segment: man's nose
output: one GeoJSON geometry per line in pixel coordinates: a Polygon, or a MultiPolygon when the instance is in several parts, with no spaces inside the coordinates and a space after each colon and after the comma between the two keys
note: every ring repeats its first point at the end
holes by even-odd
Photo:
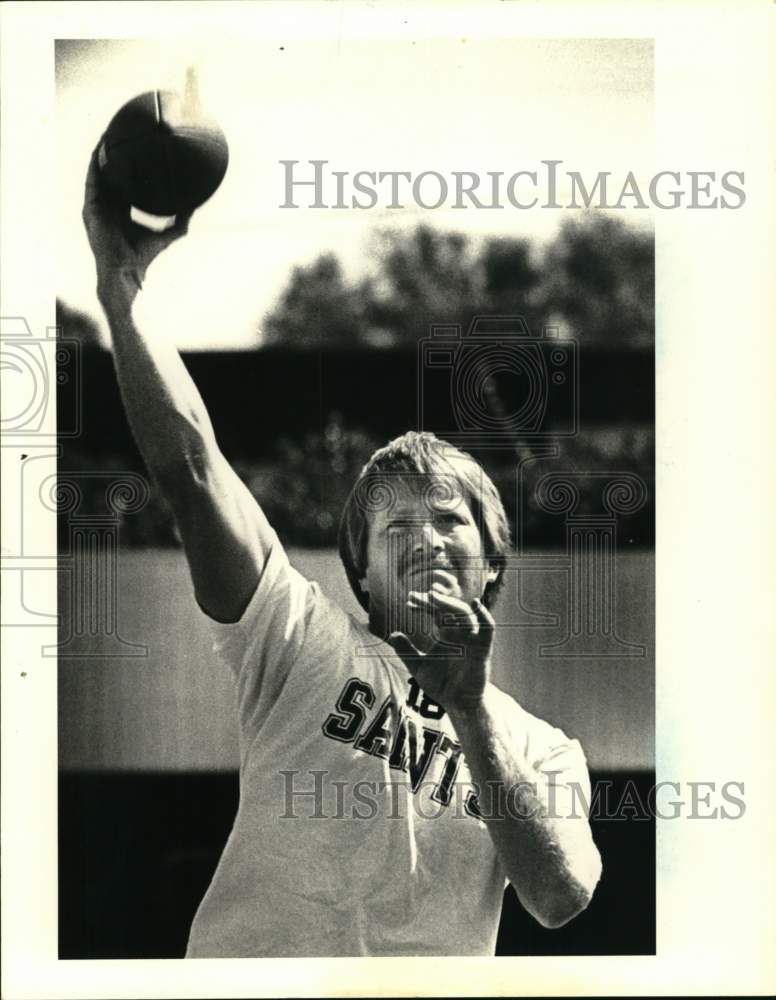
{"type": "Polygon", "coordinates": [[[425,550],[436,551],[441,551],[444,547],[444,538],[433,521],[429,519],[418,524],[417,527],[414,547],[416,552],[421,552],[425,550]]]}

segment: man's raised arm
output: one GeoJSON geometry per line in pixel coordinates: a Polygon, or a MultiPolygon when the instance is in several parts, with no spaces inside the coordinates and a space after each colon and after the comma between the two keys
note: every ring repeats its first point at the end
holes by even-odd
{"type": "Polygon", "coordinates": [[[127,417],[146,466],[172,507],[182,537],[198,602],[209,615],[220,621],[238,621],[257,586],[272,538],[271,528],[256,502],[219,450],[203,400],[172,342],[146,337],[134,320],[134,306],[149,264],[165,247],[187,232],[187,218],[160,235],[130,223],[111,202],[100,196],[98,159],[93,155],[87,176],[83,217],[97,266],[97,292],[110,326],[115,367],[127,417]]]}

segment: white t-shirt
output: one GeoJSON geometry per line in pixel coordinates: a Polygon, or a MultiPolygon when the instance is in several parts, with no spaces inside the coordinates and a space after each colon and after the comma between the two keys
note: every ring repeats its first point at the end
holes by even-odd
{"type": "MultiPolygon", "coordinates": [[[[293,569],[276,539],[258,586],[240,622],[226,625],[213,622],[216,650],[233,671],[237,688],[241,754],[239,807],[227,845],[191,928],[186,957],[493,955],[506,880],[484,821],[477,817],[470,774],[453,727],[441,707],[427,700],[395,652],[293,569]]],[[[504,693],[504,720],[529,762],[579,784],[589,802],[587,769],[579,743],[526,712],[504,693]]]]}

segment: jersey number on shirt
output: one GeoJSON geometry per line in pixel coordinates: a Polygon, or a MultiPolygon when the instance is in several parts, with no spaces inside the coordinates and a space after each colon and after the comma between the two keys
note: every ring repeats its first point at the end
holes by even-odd
{"type": "Polygon", "coordinates": [[[408,706],[416,711],[425,718],[432,719],[440,719],[445,715],[445,711],[443,707],[426,696],[415,679],[410,677],[409,682],[409,694],[406,702],[408,706]]]}

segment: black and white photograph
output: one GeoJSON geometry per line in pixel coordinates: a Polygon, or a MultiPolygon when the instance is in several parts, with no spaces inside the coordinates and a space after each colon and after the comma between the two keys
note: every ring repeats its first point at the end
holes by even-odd
{"type": "MultiPolygon", "coordinates": [[[[770,696],[765,508],[768,344],[764,340],[772,186],[709,59],[722,50],[749,95],[752,130],[764,129],[767,41],[753,42],[749,62],[724,47],[732,11],[700,31],[692,82],[686,12],[670,17],[647,5],[616,26],[588,5],[390,4],[175,4],[126,5],[60,4],[10,4],[5,24],[47,75],[24,108],[21,61],[5,42],[3,225],[3,509],[4,771],[14,773],[2,806],[7,869],[19,923],[5,916],[8,996],[313,995],[502,995],[768,992],[773,875],[764,740],[770,696]],[[9,761],[9,739],[38,753],[35,781],[9,761]],[[746,321],[758,346],[745,365],[739,353],[746,321]],[[24,246],[27,285],[18,285],[13,246],[24,246]],[[37,135],[46,139],[36,158],[19,157],[37,135]],[[747,974],[732,977],[748,947],[747,974]]],[[[736,16],[748,41],[773,14],[754,2],[736,16]]]]}

